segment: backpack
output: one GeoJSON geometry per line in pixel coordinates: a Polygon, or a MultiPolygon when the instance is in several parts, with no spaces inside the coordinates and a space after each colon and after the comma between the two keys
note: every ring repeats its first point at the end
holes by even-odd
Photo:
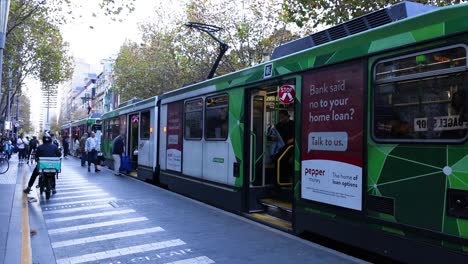
{"type": "Polygon", "coordinates": [[[37,143],[38,143],[36,139],[32,139],[30,142],[30,146],[33,148],[37,148],[37,143]]]}

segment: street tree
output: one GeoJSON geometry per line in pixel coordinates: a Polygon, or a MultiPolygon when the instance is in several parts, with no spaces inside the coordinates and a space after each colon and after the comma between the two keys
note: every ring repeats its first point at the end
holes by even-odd
{"type": "Polygon", "coordinates": [[[48,84],[56,84],[64,80],[68,79],[71,74],[72,70],[71,58],[68,54],[68,48],[62,37],[58,27],[52,24],[49,20],[43,7],[37,7],[29,12],[25,11],[25,6],[19,1],[12,1],[11,6],[9,19],[14,22],[8,25],[15,28],[10,31],[4,52],[4,60],[3,83],[2,104],[1,113],[5,113],[7,105],[3,103],[7,101],[8,94],[5,90],[10,89],[10,101],[17,95],[22,94],[24,85],[27,78],[35,79],[48,84]],[[31,14],[25,18],[25,13],[31,14]],[[23,21],[20,23],[16,21],[23,21]]]}
{"type": "Polygon", "coordinates": [[[222,27],[223,30],[213,33],[225,43],[229,45],[229,49],[223,58],[216,72],[216,76],[226,74],[243,68],[252,66],[262,62],[265,54],[270,54],[274,47],[299,37],[291,31],[298,28],[283,21],[280,15],[280,1],[254,0],[245,5],[243,1],[222,2],[216,1],[190,1],[181,14],[169,14],[161,8],[157,10],[156,20],[141,26],[143,44],[128,42],[122,46],[114,67],[116,80],[115,91],[121,95],[122,101],[135,97],[145,98],[201,81],[205,80],[218,54],[219,44],[205,33],[183,26],[188,22],[197,22],[222,27]]]}
{"type": "MultiPolygon", "coordinates": [[[[372,1],[350,0],[284,0],[282,14],[287,21],[293,22],[300,27],[307,27],[309,32],[315,32],[318,26],[333,26],[363,15],[400,2],[402,0],[376,0],[372,1]]],[[[416,2],[432,5],[442,6],[456,4],[463,2],[463,0],[417,0],[416,2]]]]}

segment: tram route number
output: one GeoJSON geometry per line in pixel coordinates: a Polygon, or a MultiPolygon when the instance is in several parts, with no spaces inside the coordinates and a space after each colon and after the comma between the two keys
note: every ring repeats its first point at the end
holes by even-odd
{"type": "Polygon", "coordinates": [[[428,131],[429,128],[434,131],[440,131],[453,130],[464,129],[468,128],[468,124],[462,121],[459,116],[440,116],[436,117],[433,117],[431,122],[428,121],[428,118],[414,118],[414,131],[421,132],[428,131]]]}

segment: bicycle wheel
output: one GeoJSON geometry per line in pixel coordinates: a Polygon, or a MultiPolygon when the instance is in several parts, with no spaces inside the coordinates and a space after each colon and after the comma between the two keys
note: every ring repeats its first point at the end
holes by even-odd
{"type": "Polygon", "coordinates": [[[8,159],[5,158],[5,157],[1,157],[3,158],[0,158],[0,174],[3,174],[7,172],[9,168],[9,163],[8,159]]]}

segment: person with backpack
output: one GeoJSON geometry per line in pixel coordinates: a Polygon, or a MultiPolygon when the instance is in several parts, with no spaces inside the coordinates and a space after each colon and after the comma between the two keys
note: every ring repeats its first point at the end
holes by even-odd
{"type": "Polygon", "coordinates": [[[33,136],[31,140],[29,142],[29,147],[27,164],[29,164],[30,157],[33,152],[35,153],[39,144],[39,143],[36,136],[33,136]]]}

